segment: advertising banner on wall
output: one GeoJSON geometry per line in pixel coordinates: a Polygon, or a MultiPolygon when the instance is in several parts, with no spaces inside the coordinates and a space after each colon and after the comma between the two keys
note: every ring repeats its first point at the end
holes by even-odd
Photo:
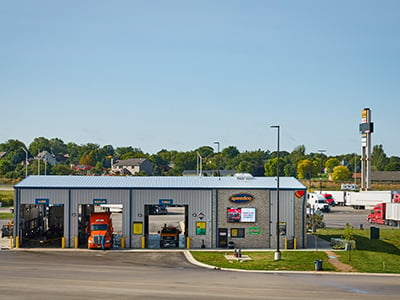
{"type": "Polygon", "coordinates": [[[256,222],[256,208],[228,208],[227,211],[227,221],[231,223],[237,222],[241,222],[248,223],[256,222]]]}

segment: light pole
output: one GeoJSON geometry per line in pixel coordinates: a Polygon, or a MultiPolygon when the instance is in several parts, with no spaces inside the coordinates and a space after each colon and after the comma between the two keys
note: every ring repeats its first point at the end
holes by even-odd
{"type": "Polygon", "coordinates": [[[320,154],[320,166],[319,170],[320,168],[319,172],[320,178],[319,177],[320,181],[320,194],[322,194],[322,154],[326,152],[326,150],[318,150],[318,151],[320,154]]]}
{"type": "MultiPolygon", "coordinates": [[[[217,144],[217,154],[219,154],[220,150],[220,143],[221,142],[217,141],[213,143],[216,144],[217,144]]],[[[220,170],[218,160],[218,156],[216,160],[216,161],[218,176],[220,176],[220,170]]]]}
{"type": "Polygon", "coordinates": [[[23,146],[22,148],[26,155],[25,155],[26,157],[25,158],[26,174],[25,179],[28,175],[28,152],[23,146]]]}
{"type": "Polygon", "coordinates": [[[202,158],[200,154],[198,153],[200,152],[196,152],[197,154],[197,174],[198,176],[202,176],[202,158]]]}
{"type": "Polygon", "coordinates": [[[273,126],[269,126],[272,128],[276,128],[277,130],[277,196],[276,215],[276,219],[277,217],[276,224],[276,233],[277,245],[276,250],[274,254],[274,260],[277,261],[281,259],[280,244],[280,231],[279,227],[280,223],[279,213],[280,215],[279,201],[280,186],[279,179],[279,163],[280,143],[280,127],[279,125],[275,125],[273,126]]]}

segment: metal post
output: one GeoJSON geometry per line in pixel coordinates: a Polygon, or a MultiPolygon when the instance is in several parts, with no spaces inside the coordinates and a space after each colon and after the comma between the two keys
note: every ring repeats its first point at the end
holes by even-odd
{"type": "MultiPolygon", "coordinates": [[[[216,144],[217,144],[217,152],[219,155],[220,151],[220,143],[221,142],[217,141],[213,143],[216,144]]],[[[218,161],[216,161],[217,166],[218,176],[220,176],[220,170],[218,161]]]]}
{"type": "Polygon", "coordinates": [[[25,156],[25,162],[26,172],[25,172],[26,174],[25,179],[28,175],[28,152],[23,146],[22,148],[25,153],[26,158],[25,156]]]}
{"type": "Polygon", "coordinates": [[[277,217],[276,226],[276,233],[277,245],[276,250],[274,254],[274,260],[276,261],[281,259],[280,244],[280,232],[279,228],[280,222],[279,213],[280,215],[279,200],[280,189],[279,176],[279,164],[280,144],[280,126],[278,125],[273,125],[275,126],[271,126],[271,128],[276,128],[277,130],[277,200],[276,213],[277,217]]]}
{"type": "Polygon", "coordinates": [[[40,153],[39,151],[38,156],[38,175],[40,175],[40,156],[39,158],[40,153]]]}
{"type": "Polygon", "coordinates": [[[199,153],[198,151],[197,153],[197,174],[198,176],[202,176],[202,158],[200,154],[199,153]]]}
{"type": "Polygon", "coordinates": [[[322,194],[322,172],[321,174],[322,168],[322,154],[326,152],[326,150],[318,150],[319,153],[320,151],[320,166],[319,171],[320,179],[319,177],[320,183],[320,194],[322,194]]]}

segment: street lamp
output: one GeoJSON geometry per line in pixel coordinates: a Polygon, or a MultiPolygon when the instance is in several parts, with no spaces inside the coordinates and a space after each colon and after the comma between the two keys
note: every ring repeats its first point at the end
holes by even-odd
{"type": "Polygon", "coordinates": [[[274,254],[274,260],[277,261],[281,259],[280,245],[280,232],[279,228],[280,222],[279,213],[280,215],[279,202],[280,185],[279,180],[279,163],[280,143],[280,127],[279,125],[275,125],[273,126],[269,126],[272,128],[276,128],[277,130],[277,198],[276,213],[277,217],[276,224],[276,233],[277,245],[276,250],[274,254]]]}
{"type": "MultiPolygon", "coordinates": [[[[221,142],[217,141],[213,143],[216,144],[217,144],[217,154],[219,154],[220,150],[220,143],[221,142]]],[[[217,156],[216,162],[217,166],[218,176],[220,176],[220,170],[218,161],[218,157],[217,156]]]]}
{"type": "Polygon", "coordinates": [[[320,166],[319,171],[320,179],[319,177],[320,181],[320,194],[322,194],[322,154],[326,152],[326,150],[318,150],[318,151],[320,154],[321,155],[320,160],[320,166]]]}
{"type": "Polygon", "coordinates": [[[28,175],[28,152],[23,146],[22,148],[26,155],[25,155],[26,157],[25,158],[26,174],[25,179],[28,175]]]}

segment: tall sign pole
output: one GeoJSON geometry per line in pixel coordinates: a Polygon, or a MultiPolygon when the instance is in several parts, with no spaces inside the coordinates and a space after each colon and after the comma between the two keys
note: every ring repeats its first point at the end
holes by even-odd
{"type": "Polygon", "coordinates": [[[359,129],[361,136],[361,190],[367,190],[371,188],[371,134],[373,131],[373,124],[371,121],[371,112],[369,108],[364,108],[362,112],[361,125],[360,123],[359,129]]]}

